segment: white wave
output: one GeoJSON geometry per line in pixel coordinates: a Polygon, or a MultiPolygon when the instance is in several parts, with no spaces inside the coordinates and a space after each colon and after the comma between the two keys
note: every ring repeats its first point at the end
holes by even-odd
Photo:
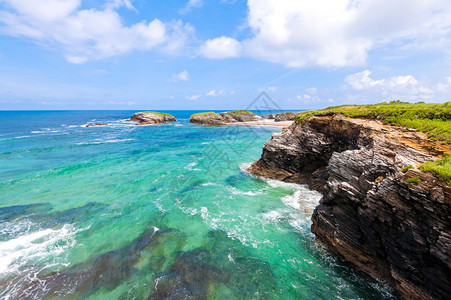
{"type": "Polygon", "coordinates": [[[253,162],[245,162],[247,163],[243,163],[239,165],[239,169],[242,170],[240,171],[248,174],[250,173],[246,170],[252,165],[253,162]]]}
{"type": "Polygon", "coordinates": [[[84,142],[76,143],[78,145],[94,145],[108,143],[119,143],[121,142],[132,141],[136,139],[111,139],[109,140],[96,140],[88,142],[84,142]]]}
{"type": "Polygon", "coordinates": [[[261,195],[264,193],[261,191],[256,192],[248,191],[242,191],[234,187],[227,187],[227,191],[228,189],[232,194],[237,195],[241,195],[254,196],[261,195]]]}
{"type": "Polygon", "coordinates": [[[33,136],[26,135],[24,136],[19,136],[13,138],[15,139],[20,139],[32,137],[33,136]]]}
{"type": "Polygon", "coordinates": [[[198,165],[197,164],[196,162],[192,162],[190,163],[184,168],[191,171],[201,171],[201,169],[197,168],[193,168],[198,165]]]}
{"type": "Polygon", "coordinates": [[[35,131],[31,131],[31,133],[35,134],[39,134],[54,133],[59,133],[62,131],[60,130],[53,130],[49,128],[44,128],[43,130],[35,131]]]}
{"type": "Polygon", "coordinates": [[[67,249],[74,246],[75,242],[74,236],[77,232],[73,226],[66,223],[61,229],[52,229],[50,228],[26,234],[6,241],[0,242],[0,278],[12,273],[16,273],[28,265],[35,265],[41,263],[45,264],[51,259],[53,259],[67,249]]]}
{"type": "Polygon", "coordinates": [[[201,184],[201,186],[219,186],[219,184],[211,182],[209,182],[201,184]]]}
{"type": "Polygon", "coordinates": [[[277,211],[270,211],[266,213],[262,213],[262,215],[263,219],[271,223],[278,223],[280,219],[284,218],[283,217],[282,214],[281,214],[277,211]]]}
{"type": "Polygon", "coordinates": [[[208,208],[206,207],[201,207],[201,211],[200,209],[202,219],[206,220],[207,219],[209,215],[208,208]]]}

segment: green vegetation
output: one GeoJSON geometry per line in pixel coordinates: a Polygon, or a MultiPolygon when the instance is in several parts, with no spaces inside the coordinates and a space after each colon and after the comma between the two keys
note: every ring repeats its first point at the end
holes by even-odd
{"type": "Polygon", "coordinates": [[[297,117],[295,122],[301,122],[307,118],[313,116],[329,115],[339,113],[347,117],[356,118],[364,118],[380,120],[385,124],[415,129],[422,132],[427,133],[430,139],[443,142],[445,144],[451,144],[451,102],[447,102],[442,104],[425,103],[421,102],[417,103],[410,103],[398,101],[393,101],[389,103],[385,102],[373,105],[346,105],[326,108],[322,110],[301,112],[297,117]]]}
{"type": "Polygon", "coordinates": [[[156,112],[152,111],[146,111],[143,113],[149,113],[154,114],[158,116],[171,116],[172,118],[172,115],[167,113],[156,112]]]}
{"type": "Polygon", "coordinates": [[[412,177],[410,178],[409,179],[408,177],[407,182],[411,184],[416,184],[416,185],[420,183],[421,181],[419,177],[412,177]]]}
{"type": "Polygon", "coordinates": [[[190,116],[192,117],[209,117],[219,115],[218,113],[212,112],[200,112],[202,113],[197,113],[190,116]]]}
{"type": "Polygon", "coordinates": [[[409,165],[401,169],[401,172],[404,173],[405,173],[409,170],[414,168],[414,166],[413,165],[409,165]]]}
{"type": "Polygon", "coordinates": [[[428,161],[423,164],[419,167],[420,170],[424,172],[430,172],[435,174],[436,175],[440,178],[446,181],[451,188],[451,155],[447,154],[441,159],[436,160],[432,162],[428,161]]]}
{"type": "Polygon", "coordinates": [[[237,116],[240,115],[253,115],[251,116],[256,115],[252,112],[247,110],[238,110],[234,111],[229,111],[226,113],[237,116]]]}

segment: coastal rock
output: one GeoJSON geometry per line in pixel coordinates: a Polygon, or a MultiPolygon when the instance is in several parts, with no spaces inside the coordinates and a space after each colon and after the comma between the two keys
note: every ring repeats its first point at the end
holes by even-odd
{"type": "Polygon", "coordinates": [[[274,116],[274,118],[276,122],[285,121],[290,121],[295,120],[295,119],[298,114],[298,113],[289,112],[285,112],[283,113],[279,113],[274,116]]]}
{"type": "Polygon", "coordinates": [[[190,119],[190,123],[200,124],[205,125],[226,125],[239,122],[257,121],[262,118],[257,115],[247,110],[239,110],[237,111],[232,111],[220,113],[210,112],[199,113],[191,115],[190,119]]]}
{"type": "Polygon", "coordinates": [[[137,122],[137,125],[144,125],[157,124],[169,122],[175,122],[176,118],[175,117],[171,115],[166,113],[154,112],[147,111],[145,112],[140,112],[133,114],[130,120],[131,121],[137,122]]]}
{"type": "Polygon", "coordinates": [[[93,124],[86,124],[85,127],[97,127],[106,126],[109,124],[107,123],[95,123],[93,124]]]}
{"type": "Polygon", "coordinates": [[[431,174],[422,172],[415,168],[403,173],[401,169],[409,165],[417,166],[428,160],[434,160],[438,153],[430,152],[432,148],[425,134],[402,130],[373,121],[345,118],[338,115],[318,117],[312,117],[291,126],[279,134],[274,134],[271,140],[265,144],[262,157],[249,168],[250,172],[257,175],[297,183],[307,183],[312,188],[321,191],[324,196],[312,217],[312,231],[325,247],[372,276],[390,282],[406,299],[444,299],[451,295],[451,189],[447,184],[431,174]],[[409,178],[416,179],[416,183],[409,183],[409,178]]]}

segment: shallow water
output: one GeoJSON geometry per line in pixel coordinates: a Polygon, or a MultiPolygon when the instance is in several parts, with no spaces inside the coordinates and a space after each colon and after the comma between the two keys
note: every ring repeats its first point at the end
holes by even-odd
{"type": "Polygon", "coordinates": [[[263,128],[239,126],[207,127],[188,124],[190,111],[174,111],[178,123],[138,127],[122,122],[134,112],[126,111],[68,111],[62,112],[0,112],[0,299],[44,298],[93,299],[182,299],[191,297],[197,299],[389,299],[394,297],[390,289],[353,270],[329,255],[316,244],[310,230],[310,217],[321,196],[303,186],[254,178],[244,171],[249,164],[260,156],[263,145],[278,128],[263,128]],[[89,122],[109,122],[110,126],[85,128],[80,126],[89,122]]]}

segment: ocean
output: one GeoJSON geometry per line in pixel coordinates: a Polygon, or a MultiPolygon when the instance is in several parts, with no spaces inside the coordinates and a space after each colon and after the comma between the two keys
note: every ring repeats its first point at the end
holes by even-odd
{"type": "Polygon", "coordinates": [[[328,253],[314,241],[314,236],[310,231],[312,213],[321,196],[305,186],[252,177],[244,170],[261,155],[262,147],[281,128],[245,126],[206,127],[189,123],[189,117],[194,111],[169,111],[179,120],[174,123],[138,127],[124,121],[136,111],[34,111],[16,112],[2,111],[0,119],[0,299],[169,299],[326,299],[392,299],[396,297],[391,289],[359,272],[328,253]],[[108,122],[109,126],[88,128],[81,126],[89,122],[108,122]]]}

